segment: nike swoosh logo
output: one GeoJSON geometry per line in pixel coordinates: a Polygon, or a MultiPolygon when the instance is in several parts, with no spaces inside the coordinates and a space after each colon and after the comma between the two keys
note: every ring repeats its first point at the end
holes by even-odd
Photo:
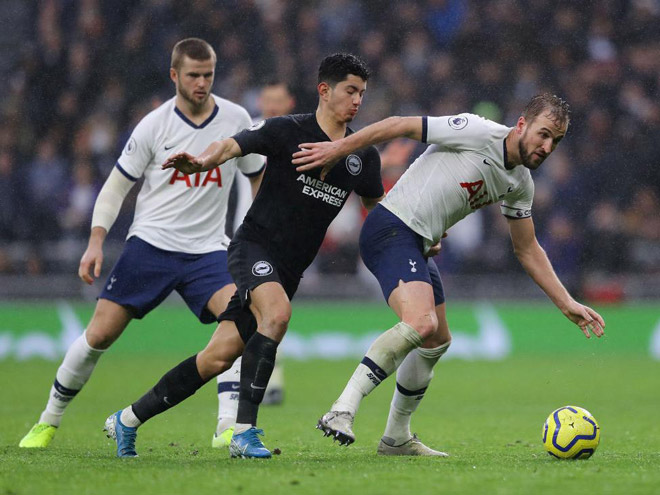
{"type": "Polygon", "coordinates": [[[163,399],[163,400],[166,404],[171,406],[172,404],[168,401],[168,397],[166,395],[163,399]]]}
{"type": "Polygon", "coordinates": [[[263,387],[255,386],[252,382],[251,385],[250,385],[252,389],[259,390],[265,390],[266,388],[267,387],[263,387]]]}
{"type": "Polygon", "coordinates": [[[166,151],[171,149],[175,147],[177,145],[173,145],[171,146],[164,146],[164,148],[166,151]]]}
{"type": "Polygon", "coordinates": [[[235,384],[231,385],[232,390],[238,390],[240,387],[240,385],[233,385],[235,384]]]}
{"type": "Polygon", "coordinates": [[[485,163],[487,165],[492,167],[493,165],[490,163],[485,159],[484,158],[483,163],[485,163]]]}

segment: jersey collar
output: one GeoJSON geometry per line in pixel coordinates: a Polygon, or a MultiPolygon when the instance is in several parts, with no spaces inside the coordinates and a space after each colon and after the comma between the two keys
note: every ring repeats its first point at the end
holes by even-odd
{"type": "Polygon", "coordinates": [[[214,104],[213,110],[210,116],[203,122],[199,125],[197,125],[186,117],[175,105],[174,108],[175,113],[186,123],[192,127],[196,129],[201,129],[205,127],[214,119],[218,112],[219,108],[217,104],[214,104]]]}
{"type": "MultiPolygon", "coordinates": [[[[316,113],[311,113],[313,114],[310,114],[315,125],[317,129],[317,132],[322,136],[323,136],[326,141],[331,141],[330,137],[323,130],[320,126],[316,117],[316,113]]],[[[344,137],[346,137],[354,132],[347,124],[344,137]]]]}

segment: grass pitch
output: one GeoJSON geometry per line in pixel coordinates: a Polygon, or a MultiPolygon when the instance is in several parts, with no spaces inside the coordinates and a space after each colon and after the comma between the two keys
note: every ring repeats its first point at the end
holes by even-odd
{"type": "Polygon", "coordinates": [[[102,360],[87,387],[73,402],[50,448],[42,451],[17,448],[20,438],[38,418],[58,364],[37,360],[0,362],[4,399],[0,405],[0,494],[165,494],[170,493],[289,494],[492,493],[577,493],[648,494],[660,487],[659,364],[643,356],[571,357],[514,357],[501,362],[440,361],[434,381],[413,420],[413,428],[429,446],[451,453],[449,459],[383,458],[374,454],[387,417],[393,382],[391,378],[364,401],[355,423],[356,443],[347,448],[336,445],[313,428],[319,416],[329,408],[358,361],[285,362],[286,398],[284,406],[262,408],[259,425],[266,430],[265,445],[281,449],[281,455],[265,461],[229,459],[228,453],[209,447],[217,410],[213,383],[206,386],[191,399],[142,426],[137,440],[138,459],[115,459],[114,444],[101,433],[105,417],[139,397],[168,369],[186,356],[131,358],[111,353],[102,360]],[[556,461],[542,451],[541,426],[551,410],[570,403],[590,409],[602,428],[601,444],[594,457],[586,461],[556,461]]]}

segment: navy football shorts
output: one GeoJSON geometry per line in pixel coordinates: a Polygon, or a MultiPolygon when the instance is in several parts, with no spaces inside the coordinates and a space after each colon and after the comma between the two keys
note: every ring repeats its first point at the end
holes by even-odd
{"type": "Polygon", "coordinates": [[[177,291],[191,310],[202,323],[211,323],[216,321],[216,317],[205,307],[215,292],[227,285],[233,283],[228,271],[226,251],[217,251],[201,254],[191,254],[162,250],[134,236],[127,240],[122,254],[112,270],[99,297],[110,300],[127,308],[134,318],[141,319],[164,300],[173,291],[177,291]]]}
{"type": "Polygon", "coordinates": [[[422,281],[432,285],[436,305],[442,304],[445,300],[443,287],[437,266],[432,258],[426,258],[423,253],[423,238],[409,227],[395,215],[381,205],[377,205],[368,215],[361,230],[360,239],[360,252],[363,260],[368,269],[376,276],[387,302],[393,290],[398,287],[399,282],[422,281]]]}

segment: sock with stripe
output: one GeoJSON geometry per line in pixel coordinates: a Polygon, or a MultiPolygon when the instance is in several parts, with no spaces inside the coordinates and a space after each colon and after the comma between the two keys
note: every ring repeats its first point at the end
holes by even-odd
{"type": "Polygon", "coordinates": [[[73,399],[83,387],[90,377],[99,359],[105,350],[93,349],[87,342],[84,332],[69,347],[61,364],[57,371],[55,380],[51,388],[49,398],[45,409],[40,416],[39,422],[59,426],[66,408],[73,399]]]}
{"type": "Polygon", "coordinates": [[[230,427],[235,425],[239,399],[241,362],[240,356],[234,363],[230,369],[217,376],[218,410],[218,415],[217,432],[218,434],[230,427]]]}
{"type": "Polygon", "coordinates": [[[447,350],[450,344],[448,343],[433,349],[418,348],[409,353],[397,371],[397,381],[390,409],[386,428],[382,440],[389,445],[400,445],[409,440],[412,436],[410,429],[411,414],[416,410],[424,396],[428,386],[433,376],[433,367],[439,359],[447,350]]]}
{"type": "Polygon", "coordinates": [[[376,339],[351,377],[344,390],[332,407],[333,411],[347,411],[355,415],[362,399],[391,374],[396,371],[410,351],[421,345],[423,341],[421,337],[413,327],[403,322],[399,322],[376,339]]]}

